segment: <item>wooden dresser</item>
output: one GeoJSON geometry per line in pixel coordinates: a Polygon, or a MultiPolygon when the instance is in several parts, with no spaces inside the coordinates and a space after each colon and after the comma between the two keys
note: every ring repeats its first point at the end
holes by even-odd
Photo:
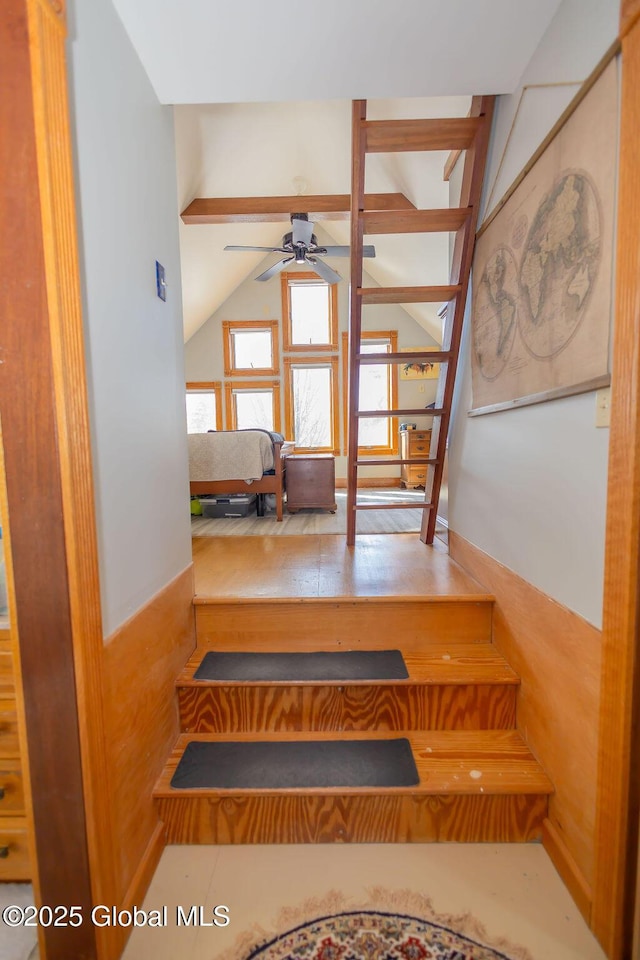
{"type": "Polygon", "coordinates": [[[13,655],[10,630],[2,623],[0,627],[0,881],[28,880],[31,876],[20,745],[18,727],[13,655]]]}
{"type": "Polygon", "coordinates": [[[312,508],[325,509],[334,513],[337,509],[335,497],[335,457],[330,454],[293,454],[286,459],[286,487],[288,512],[293,513],[302,508],[312,508]]]}
{"type": "MultiPolygon", "coordinates": [[[[400,458],[409,460],[422,459],[429,456],[431,437],[431,430],[407,430],[400,432],[400,458]]],[[[401,483],[406,488],[414,488],[425,487],[428,467],[424,464],[402,464],[401,469],[401,483]]]]}
{"type": "MultiPolygon", "coordinates": [[[[7,580],[6,569],[10,562],[7,547],[7,540],[0,537],[0,881],[23,881],[31,879],[30,850],[23,770],[26,759],[21,748],[21,733],[18,713],[19,683],[15,642],[7,612],[7,580]]],[[[6,500],[4,496],[4,477],[0,475],[0,529],[6,533],[6,500]]]]}

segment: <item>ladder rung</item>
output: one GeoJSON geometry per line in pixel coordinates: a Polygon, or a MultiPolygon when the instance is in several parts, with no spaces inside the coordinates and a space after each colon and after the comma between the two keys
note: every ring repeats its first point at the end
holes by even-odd
{"type": "Polygon", "coordinates": [[[380,353],[358,354],[357,358],[362,365],[387,363],[389,364],[398,363],[408,363],[416,361],[427,361],[431,363],[445,363],[451,359],[451,353],[447,351],[422,351],[418,350],[414,352],[392,353],[380,353]]]}
{"type": "Polygon", "coordinates": [[[359,288],[358,292],[363,304],[378,304],[451,301],[460,291],[460,285],[436,285],[432,286],[359,288]]]}
{"type": "Polygon", "coordinates": [[[440,150],[445,151],[467,149],[473,142],[481,121],[479,117],[462,118],[365,121],[362,124],[367,152],[432,151],[440,150]]]}
{"type": "Polygon", "coordinates": [[[377,410],[357,411],[356,416],[361,417],[384,418],[394,416],[442,416],[445,412],[443,408],[431,409],[424,408],[397,410],[377,410]]]}
{"type": "Polygon", "coordinates": [[[407,501],[405,502],[397,502],[381,504],[355,504],[353,509],[360,510],[396,509],[431,509],[433,504],[426,502],[421,502],[407,501]]]}
{"type": "Polygon", "coordinates": [[[446,208],[426,210],[378,211],[366,211],[361,214],[364,234],[369,235],[438,232],[455,232],[468,220],[472,207],[464,208],[446,208]]]}
{"type": "Polygon", "coordinates": [[[432,459],[414,458],[410,460],[406,459],[373,459],[365,460],[361,459],[356,461],[356,467],[383,466],[408,465],[416,466],[429,465],[434,465],[438,463],[438,459],[432,459]]]}

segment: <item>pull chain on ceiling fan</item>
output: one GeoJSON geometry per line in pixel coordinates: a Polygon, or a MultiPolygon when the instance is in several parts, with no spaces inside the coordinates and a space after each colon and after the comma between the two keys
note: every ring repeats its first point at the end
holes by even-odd
{"type": "MultiPolygon", "coordinates": [[[[228,245],[224,249],[230,251],[252,251],[269,253],[276,252],[288,255],[255,278],[258,281],[266,281],[284,270],[286,266],[293,263],[302,265],[306,264],[325,281],[331,284],[339,282],[342,277],[318,257],[328,256],[337,257],[348,257],[350,253],[350,246],[322,246],[318,244],[316,236],[313,232],[313,223],[309,221],[307,213],[293,213],[291,217],[292,230],[284,235],[282,245],[278,247],[244,246],[228,245]]],[[[363,250],[363,257],[375,257],[375,249],[373,245],[364,245],[363,250]]]]}

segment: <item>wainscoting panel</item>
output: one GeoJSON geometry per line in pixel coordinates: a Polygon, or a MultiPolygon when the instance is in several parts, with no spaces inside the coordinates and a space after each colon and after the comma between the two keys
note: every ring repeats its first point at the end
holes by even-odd
{"type": "Polygon", "coordinates": [[[110,771],[110,790],[113,804],[119,898],[123,907],[129,906],[128,900],[140,903],[155,866],[164,846],[158,814],[150,794],[179,733],[178,713],[175,680],[195,646],[195,630],[192,604],[193,594],[193,573],[190,565],[107,639],[105,650],[105,709],[110,771]]]}
{"type": "Polygon", "coordinates": [[[556,793],[550,797],[549,812],[550,829],[545,834],[545,841],[552,835],[554,843],[545,842],[545,846],[585,917],[589,919],[593,878],[601,643],[601,632],[578,615],[552,599],[456,533],[450,530],[450,556],[495,595],[492,640],[521,679],[517,710],[517,727],[553,782],[556,793]]]}

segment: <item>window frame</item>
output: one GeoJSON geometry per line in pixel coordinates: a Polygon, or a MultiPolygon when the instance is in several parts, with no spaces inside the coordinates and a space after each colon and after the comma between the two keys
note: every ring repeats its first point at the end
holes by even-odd
{"type": "Polygon", "coordinates": [[[339,411],[339,391],[338,382],[339,362],[338,355],[285,357],[283,361],[284,365],[285,389],[285,435],[295,442],[295,453],[330,453],[336,456],[340,454],[340,447],[339,426],[340,422],[339,411]],[[314,366],[330,369],[330,379],[331,401],[332,408],[331,417],[332,444],[324,447],[308,447],[300,446],[295,440],[294,426],[295,420],[294,412],[293,378],[292,369],[297,368],[302,368],[306,366],[314,366]]]}
{"type": "Polygon", "coordinates": [[[223,429],[222,385],[220,381],[187,381],[185,385],[186,388],[185,393],[213,393],[215,398],[215,430],[219,431],[223,429]]]}
{"type": "Polygon", "coordinates": [[[284,271],[281,276],[282,317],[283,337],[283,352],[288,353],[317,353],[339,352],[338,331],[338,295],[337,284],[329,284],[313,271],[288,272],[284,271]],[[329,325],[330,343],[296,344],[292,342],[290,282],[299,280],[303,283],[313,281],[319,285],[325,285],[328,289],[329,317],[329,325]]]}
{"type": "Polygon", "coordinates": [[[279,380],[263,381],[241,381],[229,381],[224,383],[225,393],[225,409],[227,430],[237,430],[237,411],[234,399],[234,391],[245,391],[258,392],[262,390],[272,392],[273,428],[274,432],[281,432],[281,397],[279,380]]]}
{"type": "MultiPolygon", "coordinates": [[[[348,456],[348,402],[349,364],[348,333],[342,332],[343,410],[344,452],[348,456]]],[[[398,431],[393,428],[394,418],[389,417],[389,437],[390,441],[389,445],[373,447],[358,447],[358,457],[364,457],[397,456],[399,451],[399,440],[398,431]]],[[[398,330],[382,330],[380,331],[361,331],[361,340],[389,340],[388,353],[398,353],[398,330]]],[[[388,409],[398,409],[399,401],[398,397],[399,383],[398,364],[388,364],[389,396],[390,404],[388,409]]]]}
{"type": "Polygon", "coordinates": [[[225,377],[252,377],[279,376],[279,320],[274,320],[222,320],[223,342],[224,370],[225,377]],[[235,355],[233,344],[233,335],[234,331],[247,332],[253,331],[260,332],[269,332],[271,336],[271,356],[272,362],[270,367],[248,368],[234,366],[235,355]]]}

